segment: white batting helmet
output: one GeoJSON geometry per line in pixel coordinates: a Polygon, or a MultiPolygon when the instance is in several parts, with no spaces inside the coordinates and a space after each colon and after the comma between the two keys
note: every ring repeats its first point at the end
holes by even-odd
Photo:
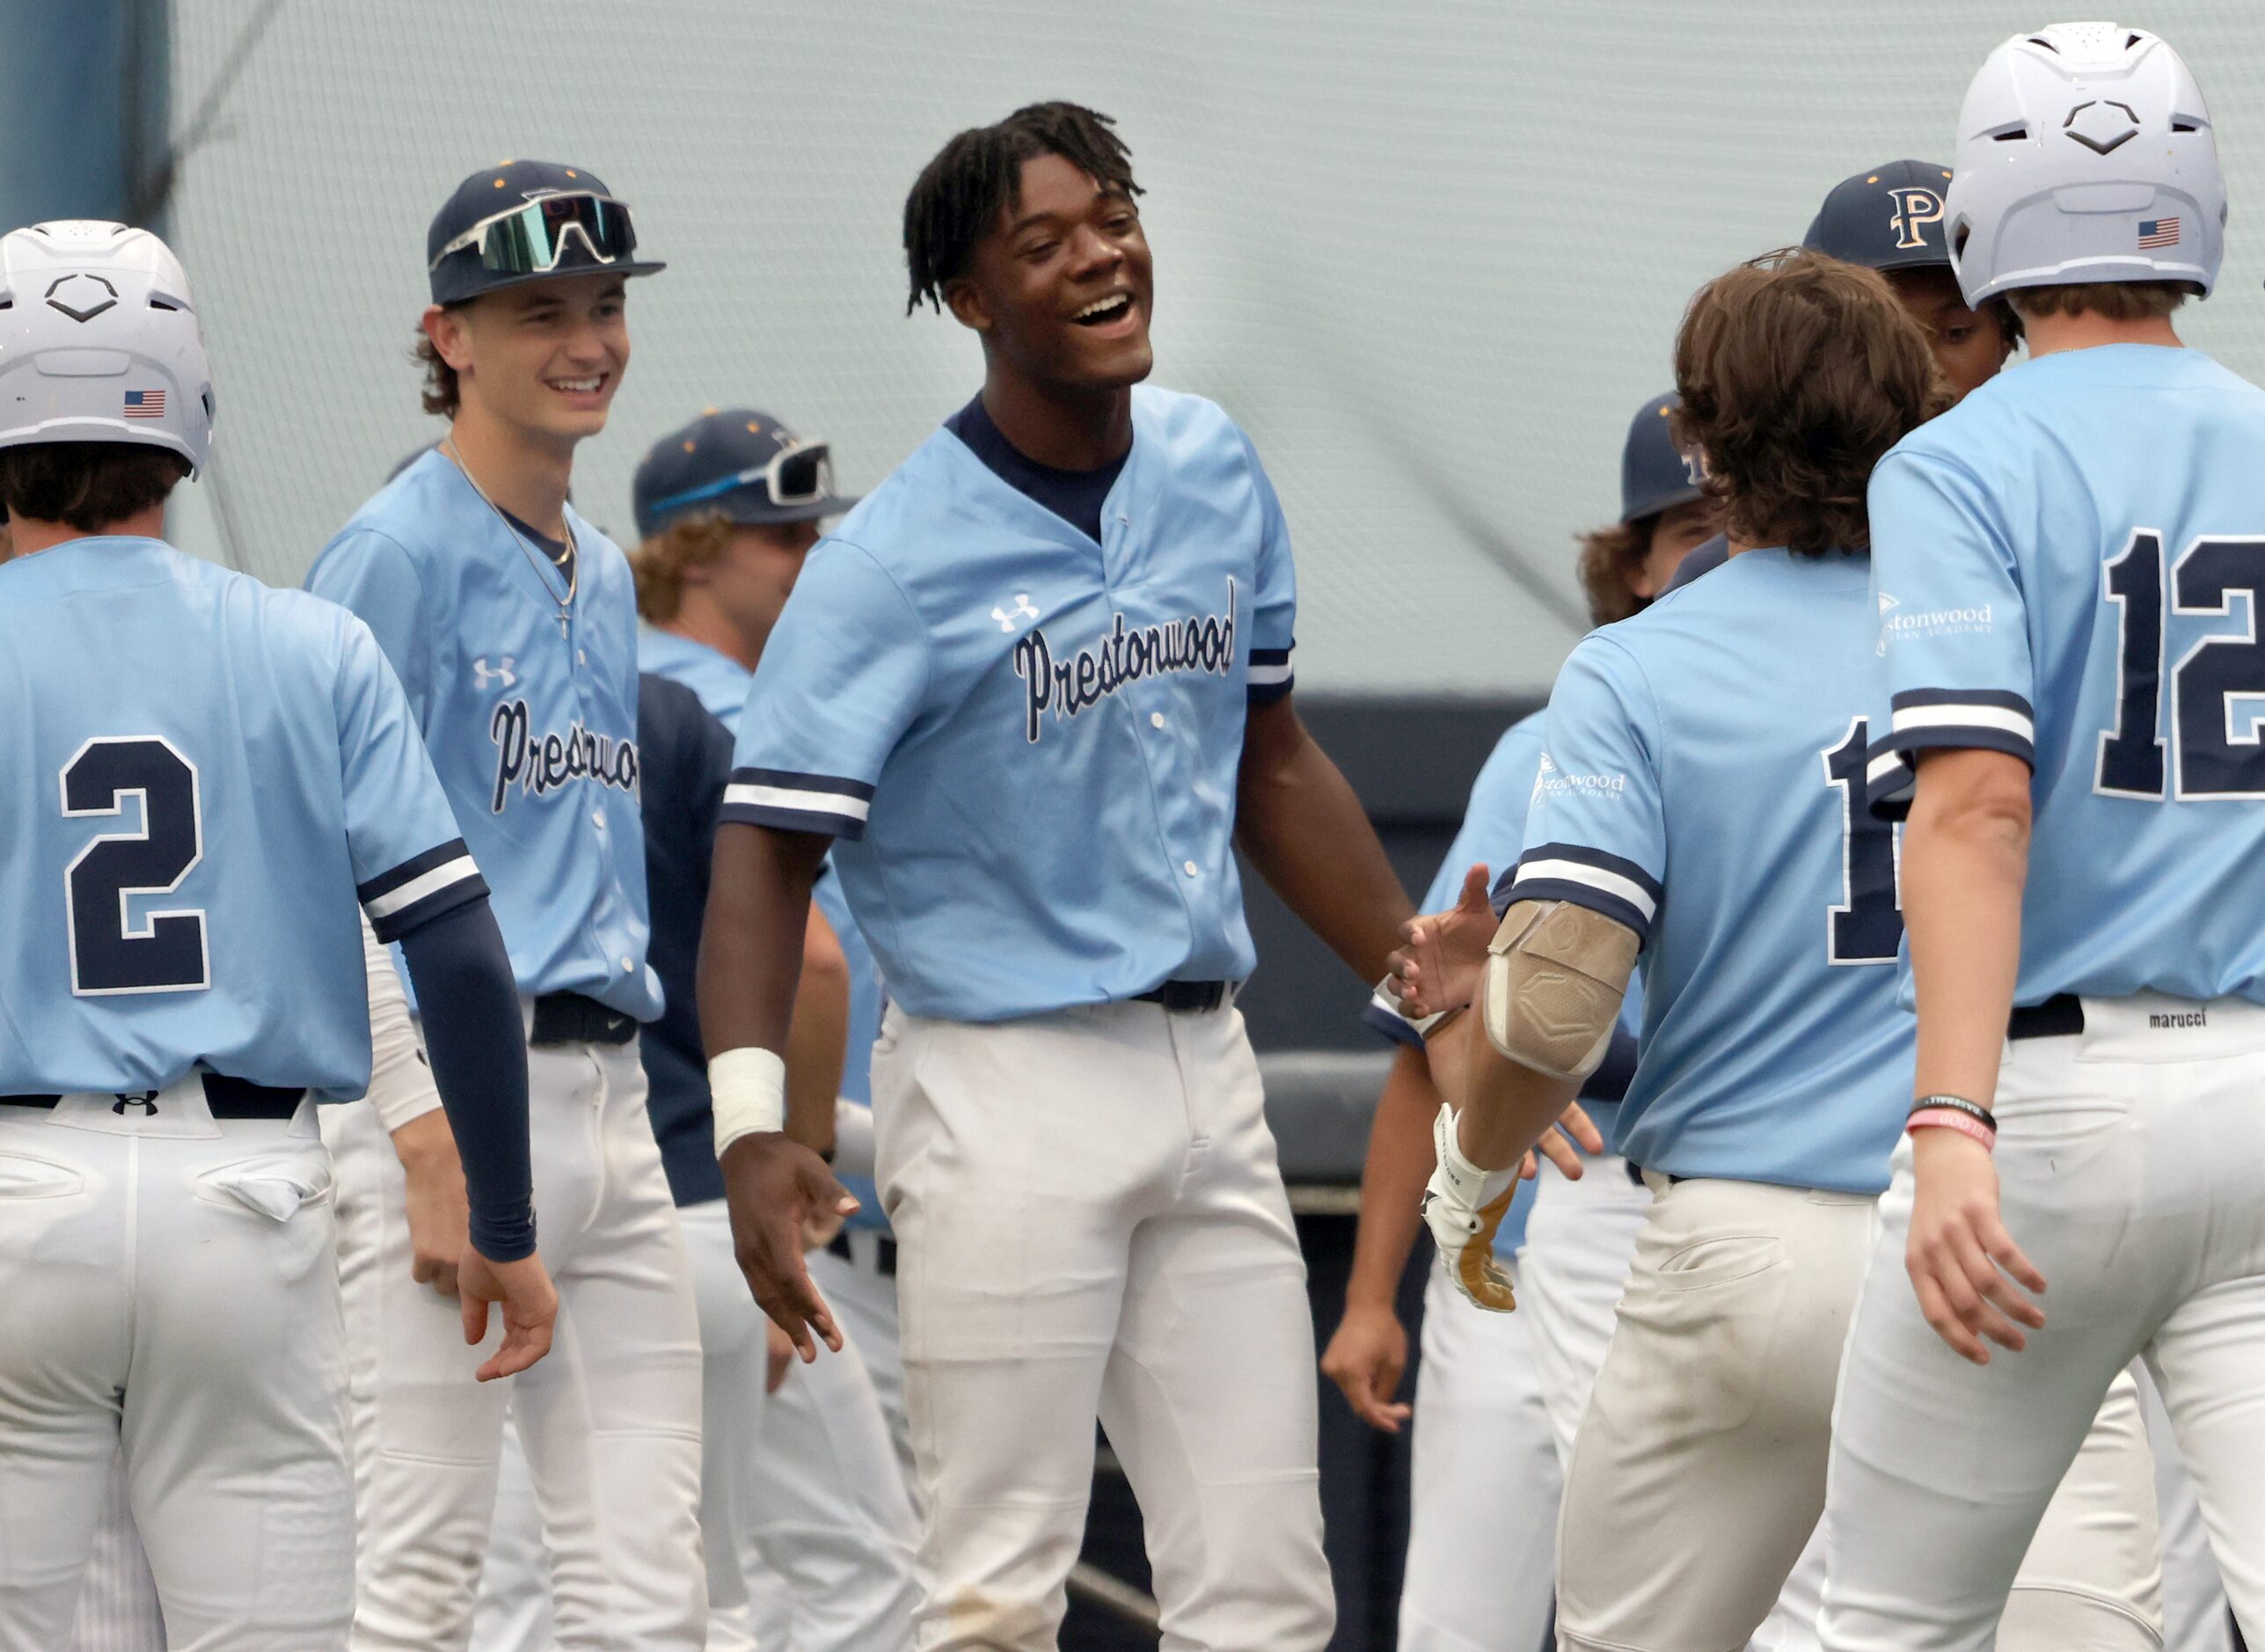
{"type": "Polygon", "coordinates": [[[69,442],[125,442],[158,446],[179,454],[196,473],[209,452],[214,403],[208,362],[186,274],[171,249],[148,230],[99,221],[55,221],[15,230],[0,238],[0,447],[69,442]]]}
{"type": "Polygon", "coordinates": [[[2209,292],[2221,266],[2226,195],[2206,105],[2193,77],[2173,48],[2153,33],[2107,22],[2062,23],[2010,39],[1993,50],[1969,87],[1960,113],[1955,157],[1944,208],[1953,265],[1969,305],[2013,289],[2083,282],[2188,281],[2209,292]]]}

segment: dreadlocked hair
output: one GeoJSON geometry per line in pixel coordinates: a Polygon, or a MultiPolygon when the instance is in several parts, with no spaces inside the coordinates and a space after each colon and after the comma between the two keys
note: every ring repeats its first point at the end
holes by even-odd
{"type": "Polygon", "coordinates": [[[910,277],[909,315],[924,300],[939,311],[945,307],[944,288],[964,273],[975,245],[995,223],[1001,211],[1018,208],[1023,163],[1042,154],[1059,155],[1092,178],[1104,190],[1135,197],[1143,192],[1132,178],[1128,145],[1114,133],[1113,118],[1066,100],[1028,105],[991,126],[967,129],[952,137],[923,170],[907,197],[902,238],[910,277]]]}

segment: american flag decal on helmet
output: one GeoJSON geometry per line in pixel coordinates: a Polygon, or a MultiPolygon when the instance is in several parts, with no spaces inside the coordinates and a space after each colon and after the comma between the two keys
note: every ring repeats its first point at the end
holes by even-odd
{"type": "Polygon", "coordinates": [[[2143,249],[2175,245],[2180,240],[2181,221],[2176,216],[2155,220],[2141,221],[2137,226],[2137,247],[2143,249]]]}
{"type": "Polygon", "coordinates": [[[165,392],[162,390],[125,391],[123,398],[123,416],[128,419],[159,419],[165,415],[165,392]]]}

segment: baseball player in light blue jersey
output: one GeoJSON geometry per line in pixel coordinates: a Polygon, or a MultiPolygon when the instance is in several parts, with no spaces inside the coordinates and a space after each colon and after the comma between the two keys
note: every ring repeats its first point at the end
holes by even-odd
{"type": "MultiPolygon", "coordinates": [[[[1872,627],[1865,565],[1860,485],[1881,450],[1940,406],[1926,343],[1876,274],[1799,252],[1731,272],[1695,298],[1677,343],[1677,381],[1734,545],[1762,546],[1577,647],[1556,683],[1525,851],[1495,897],[1508,910],[1468,1024],[1433,1049],[1466,1060],[1461,1117],[1443,1112],[1427,1217],[1450,1256],[1481,1243],[1480,1210],[1501,1177],[1474,1166],[1520,1151],[1519,1137],[1602,1052],[1630,965],[1640,948],[1645,987],[1641,1051],[1617,1134],[1655,1194],[1612,1341],[1573,1450],[1560,1535],[1560,1637],[1568,1648],[1737,1647],[1756,1631],[1813,1532],[1823,1502],[1833,1385],[1900,1115],[1911,1031],[1893,1002],[1896,922],[1893,837],[1860,806],[1867,730],[1849,650],[1872,627]]],[[[2159,1634],[2150,1468],[2134,1391],[2126,1379],[2057,1531],[2084,1556],[2085,1601],[2047,1589],[2060,1626],[2022,1645],[2098,1644],[2149,1646],[2159,1634]]],[[[1483,1264],[1456,1272],[1494,1295],[1483,1264]]]]}
{"type": "Polygon", "coordinates": [[[1234,992],[1254,965],[1233,845],[1350,964],[1381,971],[1405,898],[1353,794],[1289,705],[1295,582],[1282,510],[1246,436],[1208,401],[1147,388],[1151,268],[1126,150],[1102,116],[1058,102],[954,137],[915,184],[905,213],[913,298],[946,307],[983,342],[985,385],[815,551],[765,649],[745,707],[703,947],[701,998],[722,1163],[741,1258],[757,1297],[811,1356],[837,1333],[800,1261],[802,1215],[851,1203],[819,1161],[779,1134],[779,1067],[807,889],[827,849],[891,996],[872,1060],[880,1193],[895,1229],[907,1395],[923,1521],[917,1647],[1051,1648],[1085,1515],[1098,1413],[1142,1505],[1165,1637],[1176,1645],[1309,1649],[1329,1641],[1334,1604],[1320,1541],[1312,1332],[1300,1256],[1234,992]]]}
{"type": "MultiPolygon", "coordinates": [[[[1521,1312],[1502,1316],[1473,1310],[1437,1266],[1427,1280],[1416,1395],[1410,1532],[1399,1607],[1399,1643],[1412,1652],[1496,1643],[1521,1648],[1540,1645],[1553,1600],[1558,1493],[1581,1412],[1611,1336],[1613,1312],[1649,1196],[1616,1152],[1578,1156],[1563,1133],[1544,1135],[1537,1178],[1522,1184],[1496,1237],[1495,1246],[1521,1294],[1521,1312]]],[[[1411,1407],[1392,1402],[1407,1356],[1395,1297],[1419,1227],[1418,1200],[1433,1160],[1429,1129],[1442,1101],[1423,1059],[1421,1034],[1381,990],[1372,995],[1363,1019],[1399,1044],[1372,1127],[1347,1308],[1321,1363],[1365,1422],[1395,1432],[1411,1407]]],[[[1630,423],[1622,450],[1622,511],[1614,524],[1582,536],[1579,570],[1593,621],[1607,625],[1645,607],[1691,550],[1714,532],[1720,511],[1701,494],[1696,455],[1678,449],[1670,429],[1671,395],[1648,400],[1630,423]]],[[[1543,714],[1535,712],[1506,729],[1475,780],[1463,823],[1421,905],[1428,912],[1450,908],[1472,865],[1509,867],[1517,861],[1543,747],[1543,714]]],[[[1635,1054],[1633,992],[1614,1049],[1582,1089],[1582,1102],[1604,1147],[1635,1054]]]]}
{"type": "Polygon", "coordinates": [[[1872,765],[1875,795],[1892,810],[1908,799],[1903,884],[1918,1037],[1911,1121],[1849,1345],[1832,1469],[1824,1637],[1831,1648],[1984,1648],[2013,1561],[2111,1377],[2143,1351],[2167,1401],[2235,1612],[2254,1640],[2265,1629],[2265,1368],[2253,1329],[2265,1306],[2265,1127],[2256,1106],[2265,1067],[2265,774],[2254,729],[2259,471],[2265,463],[2265,394],[2179,343],[2170,311],[2218,278],[2226,201],[2208,106],[2169,46],[2142,30],[2087,22],[2013,38],[1991,55],[1965,98],[1947,212],[1959,277],[1969,303],[2011,302],[2033,357],[1896,447],[1873,479],[1874,632],[1889,722],[1872,765]]]}
{"type": "Polygon", "coordinates": [[[363,617],[393,663],[474,853],[489,867],[528,1027],[537,1192],[559,1216],[545,1236],[561,1296],[559,1356],[512,1393],[469,1393],[440,1358],[442,1316],[397,1256],[419,1181],[448,1174],[446,1133],[416,1120],[385,1143],[374,1119],[340,1118],[332,1134],[341,1166],[341,1254],[355,1383],[361,1532],[358,1646],[461,1648],[469,1633],[508,1401],[529,1457],[550,1543],[561,1646],[700,1647],[706,1598],[698,1540],[700,1356],[689,1268],[646,1108],[636,1027],[659,1012],[661,993],[647,962],[645,876],[639,799],[634,597],[626,559],[566,502],[575,444],[601,429],[629,355],[625,282],[661,267],[639,259],[627,210],[587,171],[519,160],[470,175],[435,217],[427,243],[432,304],[422,318],[427,409],[450,415],[449,433],[365,504],[316,560],[307,585],[363,617]]]}
{"type": "Polygon", "coordinates": [[[339,610],[179,554],[158,540],[166,496],[207,458],[214,402],[193,298],[179,264],[154,236],[113,223],[51,223],[0,240],[10,328],[0,346],[0,484],[13,558],[0,567],[0,685],[15,713],[0,814],[0,1648],[27,1652],[63,1645],[116,1455],[175,1648],[342,1648],[351,1612],[354,1537],[327,1164],[312,1102],[361,1094],[372,1067],[356,902],[440,1005],[428,1027],[433,1070],[462,1149],[470,1239],[457,1250],[464,1341],[486,1332],[488,1301],[503,1302],[504,1341],[477,1372],[483,1381],[529,1369],[549,1348],[556,1298],[533,1244],[524,1077],[508,963],[481,881],[390,668],[364,625],[339,610]]]}

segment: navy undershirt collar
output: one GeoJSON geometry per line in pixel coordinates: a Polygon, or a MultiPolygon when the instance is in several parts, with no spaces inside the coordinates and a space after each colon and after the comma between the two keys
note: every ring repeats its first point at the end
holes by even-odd
{"type": "Polygon", "coordinates": [[[1085,471],[1065,470],[1042,464],[1025,456],[1008,441],[986,411],[980,393],[946,421],[946,426],[990,469],[1009,485],[1066,521],[1099,543],[1103,506],[1129,457],[1129,451],[1101,467],[1085,471]]]}

